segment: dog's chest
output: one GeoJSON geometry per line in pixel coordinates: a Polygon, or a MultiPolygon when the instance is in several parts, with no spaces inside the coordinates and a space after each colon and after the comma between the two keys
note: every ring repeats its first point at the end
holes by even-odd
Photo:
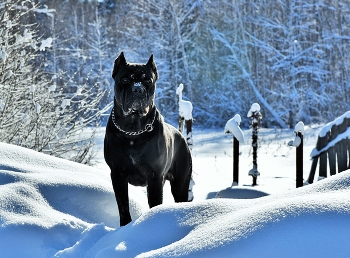
{"type": "Polygon", "coordinates": [[[107,130],[105,140],[105,157],[107,164],[111,167],[112,173],[118,173],[127,180],[130,184],[138,186],[146,186],[150,180],[154,181],[155,178],[164,178],[165,175],[169,170],[172,164],[174,150],[173,137],[170,137],[167,130],[163,131],[158,129],[157,132],[148,133],[148,132],[141,136],[134,137],[132,138],[113,134],[110,130],[107,130]]]}
{"type": "Polygon", "coordinates": [[[124,170],[125,176],[126,178],[129,183],[136,186],[145,186],[147,185],[148,177],[149,179],[150,168],[145,161],[144,157],[140,154],[132,154],[128,153],[130,154],[124,158],[128,161],[126,162],[127,164],[125,172],[124,170]]]}
{"type": "Polygon", "coordinates": [[[155,151],[156,147],[152,145],[140,146],[132,142],[129,142],[129,146],[125,150],[123,159],[124,169],[125,167],[124,173],[127,180],[130,184],[138,186],[146,186],[148,181],[153,178],[155,173],[162,173],[163,169],[159,166],[158,157],[157,151],[155,151]]]}

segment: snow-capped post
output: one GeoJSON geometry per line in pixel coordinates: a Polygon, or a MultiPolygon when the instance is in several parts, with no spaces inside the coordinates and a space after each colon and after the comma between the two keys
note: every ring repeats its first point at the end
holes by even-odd
{"type": "Polygon", "coordinates": [[[304,127],[304,123],[300,121],[296,124],[295,129],[294,131],[296,135],[294,139],[288,143],[289,146],[293,146],[296,147],[296,188],[304,186],[303,185],[303,143],[304,127]]]}
{"type": "Polygon", "coordinates": [[[177,87],[176,93],[179,97],[179,131],[183,133],[184,121],[186,124],[186,133],[187,133],[186,137],[188,145],[193,145],[192,132],[192,123],[193,119],[192,116],[193,106],[191,102],[189,101],[182,100],[182,92],[184,87],[182,83],[177,87]]]}
{"type": "Polygon", "coordinates": [[[249,116],[252,120],[252,137],[253,157],[253,168],[249,171],[248,175],[252,176],[253,178],[253,186],[257,185],[257,177],[261,174],[258,172],[257,165],[257,159],[258,139],[258,130],[261,122],[262,116],[260,112],[260,105],[257,103],[253,103],[247,115],[248,118],[249,116]]]}
{"type": "Polygon", "coordinates": [[[244,141],[244,135],[242,131],[239,126],[241,121],[241,115],[237,114],[227,122],[224,130],[225,134],[233,134],[233,182],[236,182],[238,186],[239,178],[239,142],[243,143],[244,141]]]}

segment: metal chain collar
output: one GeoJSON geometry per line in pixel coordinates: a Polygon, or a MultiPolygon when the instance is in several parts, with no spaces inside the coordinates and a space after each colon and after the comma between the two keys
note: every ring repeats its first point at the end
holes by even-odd
{"type": "Polygon", "coordinates": [[[154,129],[153,124],[155,120],[156,115],[156,111],[155,113],[152,122],[147,124],[146,125],[144,129],[137,132],[129,132],[122,129],[118,125],[115,121],[114,111],[114,107],[112,110],[112,121],[115,127],[120,131],[126,134],[126,135],[135,136],[139,135],[146,132],[150,132],[154,129]]]}

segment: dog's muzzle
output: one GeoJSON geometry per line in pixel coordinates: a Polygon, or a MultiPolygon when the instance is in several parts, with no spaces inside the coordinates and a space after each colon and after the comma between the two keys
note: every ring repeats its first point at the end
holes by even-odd
{"type": "Polygon", "coordinates": [[[149,97],[146,89],[142,84],[141,82],[135,82],[129,91],[126,97],[126,101],[125,102],[127,109],[126,111],[127,115],[132,114],[136,114],[143,115],[147,114],[148,110],[149,103],[148,99],[149,97]]]}

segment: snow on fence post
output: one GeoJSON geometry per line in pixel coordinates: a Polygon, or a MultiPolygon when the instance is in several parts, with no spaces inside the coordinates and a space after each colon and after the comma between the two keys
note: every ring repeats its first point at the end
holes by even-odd
{"type": "Polygon", "coordinates": [[[233,182],[236,182],[238,186],[239,178],[239,142],[243,143],[244,141],[244,135],[242,131],[239,126],[241,121],[241,115],[237,114],[227,122],[224,130],[225,134],[233,134],[233,182]]]}
{"type": "Polygon", "coordinates": [[[191,102],[189,101],[182,100],[182,92],[184,87],[182,83],[177,87],[176,93],[179,97],[179,130],[182,134],[185,121],[186,125],[186,138],[188,145],[193,145],[192,130],[193,117],[192,116],[193,106],[191,102]]]}
{"type": "Polygon", "coordinates": [[[303,185],[303,143],[304,127],[304,123],[300,121],[296,124],[295,129],[294,131],[296,135],[294,139],[288,143],[289,146],[293,146],[296,147],[296,188],[304,186],[303,185]]]}
{"type": "Polygon", "coordinates": [[[253,186],[257,185],[257,177],[261,174],[258,172],[257,165],[257,159],[258,139],[258,130],[261,122],[262,116],[260,112],[260,105],[257,103],[253,103],[247,115],[248,118],[249,116],[252,120],[252,137],[253,157],[253,168],[249,171],[248,175],[249,175],[253,177],[253,186]]]}

